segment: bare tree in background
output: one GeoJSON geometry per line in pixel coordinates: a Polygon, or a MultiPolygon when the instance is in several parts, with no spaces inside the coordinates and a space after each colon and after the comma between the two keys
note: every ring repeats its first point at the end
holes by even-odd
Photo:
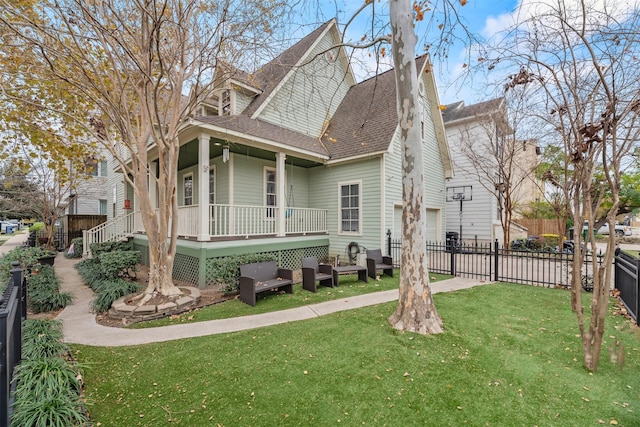
{"type": "Polygon", "coordinates": [[[476,114],[472,123],[460,129],[459,144],[452,146],[452,151],[458,151],[456,165],[458,173],[476,178],[483,188],[496,199],[503,240],[503,247],[508,248],[511,240],[512,221],[522,200],[529,198],[533,199],[538,188],[533,185],[536,181],[534,168],[537,164],[536,151],[537,141],[518,138],[518,129],[527,113],[523,105],[523,97],[518,95],[502,97],[491,101],[487,101],[487,105],[496,105],[476,114]]]}
{"type": "MultiPolygon", "coordinates": [[[[564,195],[570,198],[568,208],[576,225],[580,226],[586,218],[589,222],[588,236],[592,235],[594,225],[603,197],[603,191],[610,191],[611,203],[606,216],[612,230],[618,209],[622,166],[637,143],[639,134],[638,117],[640,110],[640,75],[635,72],[639,50],[640,14],[635,4],[610,1],[584,1],[576,4],[561,0],[550,4],[546,2],[527,2],[519,13],[522,19],[507,35],[504,42],[489,62],[490,66],[509,64],[519,70],[510,76],[505,88],[510,90],[519,86],[537,87],[540,94],[532,99],[531,108],[536,111],[535,117],[545,118],[539,125],[553,135],[554,140],[548,142],[561,148],[565,164],[564,169],[572,178],[563,182],[572,186],[564,195]],[[595,172],[600,166],[604,171],[602,183],[596,181],[595,172]]],[[[582,296],[584,257],[574,256],[572,268],[572,309],[576,313],[582,342],[585,367],[591,370],[598,368],[611,285],[611,268],[615,246],[615,235],[611,232],[602,264],[593,264],[593,293],[591,297],[590,316],[585,315],[582,296]]],[[[582,244],[580,233],[575,233],[576,248],[582,244]]],[[[589,250],[596,252],[595,241],[590,239],[589,250]]]]}

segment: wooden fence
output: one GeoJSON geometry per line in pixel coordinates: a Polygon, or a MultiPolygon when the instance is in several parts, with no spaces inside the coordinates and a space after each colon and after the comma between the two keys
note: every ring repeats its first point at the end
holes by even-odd
{"type": "Polygon", "coordinates": [[[556,234],[557,235],[561,234],[560,225],[556,219],[518,219],[513,221],[528,229],[528,235],[556,234]]]}

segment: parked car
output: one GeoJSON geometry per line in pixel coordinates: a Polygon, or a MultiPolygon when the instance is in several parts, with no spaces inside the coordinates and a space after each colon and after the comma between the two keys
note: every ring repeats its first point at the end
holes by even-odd
{"type": "Polygon", "coordinates": [[[7,233],[7,226],[10,230],[15,231],[17,230],[17,226],[14,224],[8,221],[0,221],[0,233],[4,234],[7,233]]]}
{"type": "MultiPolygon", "coordinates": [[[[628,236],[632,236],[632,231],[630,227],[615,223],[615,235],[619,237],[628,236]]],[[[609,225],[610,224],[606,223],[600,227],[597,231],[598,234],[605,235],[609,235],[610,233],[609,225]]]]}
{"type": "Polygon", "coordinates": [[[22,220],[13,219],[9,219],[8,222],[14,225],[14,230],[20,230],[23,228],[23,224],[22,220]]]}

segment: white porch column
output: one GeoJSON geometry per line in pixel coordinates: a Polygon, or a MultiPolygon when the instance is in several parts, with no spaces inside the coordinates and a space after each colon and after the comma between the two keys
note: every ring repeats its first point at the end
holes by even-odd
{"type": "Polygon", "coordinates": [[[285,216],[286,204],[285,187],[286,155],[279,151],[276,156],[276,176],[277,188],[276,193],[277,215],[276,236],[285,236],[285,216]]]}
{"type": "Polygon", "coordinates": [[[198,171],[199,175],[198,184],[198,234],[198,241],[204,241],[209,240],[210,236],[209,223],[209,144],[209,135],[205,134],[201,134],[198,139],[199,146],[198,153],[198,171]]]}

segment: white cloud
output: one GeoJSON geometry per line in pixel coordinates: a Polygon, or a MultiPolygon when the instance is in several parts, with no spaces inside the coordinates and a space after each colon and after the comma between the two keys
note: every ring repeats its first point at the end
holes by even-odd
{"type": "MultiPolygon", "coordinates": [[[[574,14],[576,20],[582,20],[582,15],[576,12],[580,10],[582,1],[578,0],[521,0],[513,12],[499,15],[498,17],[491,16],[486,19],[484,27],[481,32],[485,37],[490,38],[497,34],[507,30],[512,27],[518,22],[523,22],[533,17],[539,17],[561,7],[574,14]]],[[[639,4],[638,0],[586,0],[585,6],[588,11],[587,18],[595,24],[598,18],[598,13],[606,13],[619,19],[623,19],[633,11],[638,10],[639,4]]]]}

